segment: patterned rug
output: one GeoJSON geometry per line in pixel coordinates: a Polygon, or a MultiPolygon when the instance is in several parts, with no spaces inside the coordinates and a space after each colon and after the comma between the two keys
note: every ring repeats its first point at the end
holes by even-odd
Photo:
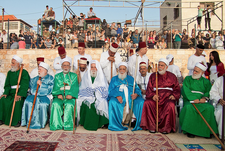
{"type": "Polygon", "coordinates": [[[162,150],[171,151],[181,151],[167,136],[160,134],[109,134],[85,133],[76,133],[75,135],[70,132],[61,132],[55,131],[57,132],[47,131],[36,131],[32,130],[27,134],[25,130],[7,129],[2,128],[0,131],[0,149],[1,151],[5,149],[16,141],[25,141],[30,140],[28,141],[49,142],[60,142],[57,146],[56,151],[65,151],[69,150],[78,151],[132,151],[164,151],[162,150]]]}
{"type": "Polygon", "coordinates": [[[15,142],[5,149],[5,151],[20,151],[24,150],[29,151],[54,151],[56,147],[58,144],[58,142],[44,142],[28,141],[17,141],[15,142]]]}
{"type": "Polygon", "coordinates": [[[176,144],[176,146],[180,148],[181,149],[183,150],[181,151],[220,151],[221,149],[221,145],[217,144],[176,144]]]}

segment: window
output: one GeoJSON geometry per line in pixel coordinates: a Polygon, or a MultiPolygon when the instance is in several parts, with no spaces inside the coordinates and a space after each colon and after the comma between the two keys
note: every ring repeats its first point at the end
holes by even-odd
{"type": "Polygon", "coordinates": [[[20,30],[24,30],[24,24],[22,23],[20,23],[20,30]]]}
{"type": "MultiPolygon", "coordinates": [[[[9,22],[9,29],[18,29],[18,22],[9,22]]],[[[5,29],[8,29],[8,22],[6,22],[5,25],[5,29]]]]}
{"type": "Polygon", "coordinates": [[[167,17],[166,15],[163,19],[163,27],[164,29],[167,25],[167,17]]]}
{"type": "MultiPolygon", "coordinates": [[[[178,18],[179,16],[179,8],[174,8],[174,20],[178,18]]],[[[175,6],[178,7],[179,7],[179,5],[175,6]]]]}
{"type": "Polygon", "coordinates": [[[30,26],[29,28],[26,24],[25,26],[25,31],[30,31],[30,26]]]}

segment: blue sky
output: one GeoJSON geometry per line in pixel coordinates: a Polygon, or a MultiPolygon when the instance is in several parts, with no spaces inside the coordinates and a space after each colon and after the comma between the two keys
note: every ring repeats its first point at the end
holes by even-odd
{"type": "MultiPolygon", "coordinates": [[[[48,7],[52,7],[56,14],[56,20],[62,20],[63,18],[63,13],[62,0],[36,0],[38,1],[30,0],[22,0],[18,2],[18,0],[2,0],[0,4],[0,9],[4,8],[5,10],[5,15],[14,15],[19,19],[21,19],[32,25],[32,26],[37,24],[37,20],[41,17],[45,9],[46,4],[50,6],[48,7]]],[[[114,7],[93,7],[93,10],[96,14],[96,16],[102,19],[106,19],[106,21],[110,23],[113,22],[123,22],[127,19],[131,19],[135,17],[138,11],[138,7],[134,8],[114,7]]],[[[144,10],[144,14],[145,20],[150,21],[159,21],[160,19],[160,12],[159,8],[145,8],[144,10]]],[[[82,11],[85,15],[89,11],[89,7],[71,7],[75,14],[79,15],[82,11]]],[[[95,2],[96,5],[105,5],[105,6],[109,4],[109,2],[95,2]]],[[[92,5],[92,1],[85,2],[81,1],[80,4],[85,5],[92,5]]],[[[114,6],[117,5],[122,6],[123,4],[119,2],[120,3],[114,2],[110,2],[110,5],[114,6]]],[[[75,1],[66,1],[68,5],[73,3],[75,1]]],[[[141,2],[137,3],[132,3],[140,6],[141,2]]],[[[139,19],[138,21],[140,25],[141,24],[141,20],[139,19]]],[[[155,4],[157,5],[150,5],[153,6],[159,6],[159,4],[155,4]]],[[[126,3],[127,6],[133,6],[131,5],[126,3]]],[[[69,13],[67,13],[67,18],[69,17],[69,13]]],[[[154,24],[159,24],[159,22],[158,22],[154,24]]],[[[149,23],[147,24],[151,24],[153,23],[149,23]]]]}

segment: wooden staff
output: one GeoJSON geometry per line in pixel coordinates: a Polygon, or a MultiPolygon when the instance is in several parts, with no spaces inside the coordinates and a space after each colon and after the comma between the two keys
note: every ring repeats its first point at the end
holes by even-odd
{"type": "MultiPolygon", "coordinates": [[[[77,69],[79,72],[79,58],[77,61],[77,69]]],[[[78,83],[80,83],[80,78],[79,80],[80,77],[78,73],[77,75],[78,83]]]]}
{"type": "Polygon", "coordinates": [[[111,80],[113,76],[113,61],[111,61],[111,80]]]}
{"type": "Polygon", "coordinates": [[[75,134],[76,125],[75,122],[76,109],[76,98],[75,100],[74,113],[73,123],[74,121],[73,126],[73,134],[75,134]]]}
{"type": "MultiPolygon", "coordinates": [[[[222,143],[224,143],[224,117],[225,111],[225,107],[223,104],[222,111],[222,143]]],[[[225,100],[225,74],[223,77],[223,100],[225,100]]]]}
{"type": "MultiPolygon", "coordinates": [[[[35,95],[33,103],[32,110],[30,116],[29,122],[27,130],[27,133],[29,133],[29,130],[32,117],[35,104],[36,100],[39,87],[39,83],[37,86],[35,95]]],[[[41,80],[41,78],[40,76],[38,80],[41,80]]]]}
{"type": "MultiPolygon", "coordinates": [[[[134,94],[135,90],[136,77],[137,73],[138,62],[138,58],[139,54],[137,52],[136,54],[136,59],[135,72],[133,86],[133,93],[131,94],[134,94]]],[[[132,118],[133,112],[133,101],[135,100],[132,99],[131,109],[130,116],[129,127],[131,127],[132,118]]]]}
{"type": "Polygon", "coordinates": [[[158,72],[157,74],[158,71],[158,67],[156,62],[155,66],[156,70],[156,94],[157,98],[156,103],[156,132],[158,132],[158,72]]]}
{"type": "Polygon", "coordinates": [[[16,100],[18,91],[19,90],[19,86],[20,82],[23,69],[23,64],[21,64],[19,75],[17,85],[16,91],[13,104],[11,115],[9,126],[10,129],[11,127],[11,125],[13,117],[15,105],[16,100]]]}
{"type": "Polygon", "coordinates": [[[208,127],[215,137],[219,142],[220,143],[222,148],[225,149],[225,147],[221,140],[220,140],[216,134],[208,123],[205,119],[201,113],[195,105],[193,102],[192,104],[196,110],[203,120],[208,127]]]}

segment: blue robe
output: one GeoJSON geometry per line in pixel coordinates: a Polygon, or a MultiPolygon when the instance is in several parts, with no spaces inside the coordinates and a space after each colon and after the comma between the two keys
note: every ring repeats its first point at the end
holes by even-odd
{"type": "MultiPolygon", "coordinates": [[[[51,94],[53,88],[54,80],[53,76],[52,76],[48,74],[40,80],[42,83],[38,90],[37,96],[33,113],[30,126],[31,129],[37,129],[44,128],[47,122],[48,118],[48,114],[50,101],[47,95],[51,94]]],[[[39,76],[37,76],[30,80],[30,83],[31,95],[28,96],[25,101],[23,106],[22,113],[21,122],[21,126],[28,126],[30,116],[32,109],[34,98],[36,91],[37,86],[37,82],[39,78],[39,76]]]]}
{"type": "MultiPolygon", "coordinates": [[[[114,76],[111,81],[109,87],[108,91],[109,91],[108,99],[109,101],[109,124],[108,129],[114,131],[120,131],[127,130],[128,128],[123,126],[122,123],[123,116],[123,112],[126,102],[125,96],[123,91],[119,91],[120,85],[125,84],[126,86],[128,82],[128,94],[129,108],[131,109],[132,100],[131,96],[133,91],[133,86],[134,78],[128,75],[127,76],[124,80],[119,79],[118,76],[114,76]],[[121,104],[116,97],[117,97],[120,96],[123,98],[123,102],[121,104]]],[[[136,124],[133,130],[132,131],[138,130],[142,130],[142,128],[140,126],[141,119],[144,100],[142,97],[141,91],[139,87],[135,83],[135,94],[136,92],[139,96],[134,100],[133,107],[133,112],[136,118],[136,124]]]]}

